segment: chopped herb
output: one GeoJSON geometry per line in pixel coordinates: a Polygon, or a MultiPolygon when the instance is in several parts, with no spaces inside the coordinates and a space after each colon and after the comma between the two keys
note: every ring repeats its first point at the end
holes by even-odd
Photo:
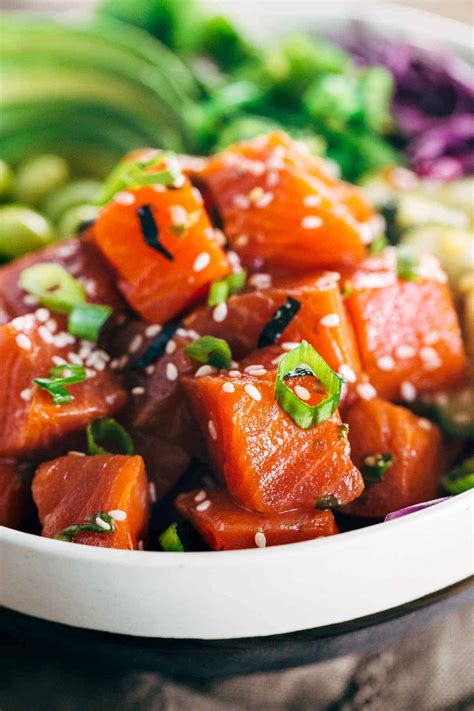
{"type": "Polygon", "coordinates": [[[372,255],[377,255],[384,251],[384,249],[389,245],[388,241],[385,235],[380,235],[372,241],[369,247],[369,253],[372,255]]]}
{"type": "Polygon", "coordinates": [[[310,376],[314,376],[314,372],[309,368],[305,366],[298,366],[289,372],[284,375],[283,380],[286,381],[292,378],[310,376]]]}
{"type": "Polygon", "coordinates": [[[148,203],[137,208],[136,212],[138,216],[143,237],[148,246],[154,249],[168,260],[173,262],[173,255],[168,250],[159,240],[159,229],[151,210],[151,207],[148,203]]]}
{"type": "Polygon", "coordinates": [[[384,454],[376,453],[378,454],[369,455],[365,457],[361,470],[365,484],[368,486],[380,482],[388,469],[392,466],[394,459],[393,455],[389,454],[384,454]]]}
{"type": "Polygon", "coordinates": [[[88,451],[90,455],[107,454],[122,454],[130,456],[134,454],[134,445],[132,440],[126,429],[113,418],[103,418],[91,421],[87,427],[87,439],[88,451]]]}
{"type": "Polygon", "coordinates": [[[169,189],[174,189],[176,181],[182,177],[182,171],[177,157],[173,154],[157,150],[151,158],[132,161],[122,160],[113,170],[105,182],[98,204],[102,205],[110,201],[116,193],[124,190],[137,188],[148,185],[164,185],[169,189]]]}
{"type": "Polygon", "coordinates": [[[299,301],[291,297],[287,297],[286,301],[275,313],[272,318],[264,327],[259,337],[258,344],[258,348],[262,348],[274,344],[282,334],[299,311],[301,305],[299,301]]]}
{"type": "Polygon", "coordinates": [[[417,280],[419,276],[417,269],[419,265],[419,258],[412,250],[405,246],[399,248],[397,252],[397,273],[399,278],[406,280],[417,280]]]}
{"type": "Polygon", "coordinates": [[[190,357],[200,363],[211,365],[219,369],[226,369],[230,368],[232,361],[232,354],[229,345],[225,340],[211,336],[204,336],[185,346],[185,353],[190,357]]]}
{"type": "Polygon", "coordinates": [[[173,337],[176,331],[179,327],[179,323],[174,325],[168,325],[164,327],[155,339],[151,342],[146,351],[131,363],[131,368],[135,370],[141,370],[154,363],[161,357],[164,355],[167,344],[173,337]]]}
{"type": "Polygon", "coordinates": [[[211,307],[215,306],[226,301],[229,295],[240,292],[244,288],[247,276],[246,270],[240,270],[230,275],[225,279],[211,284],[208,299],[208,305],[211,307]]]}
{"type": "Polygon", "coordinates": [[[73,542],[76,535],[82,532],[85,532],[101,534],[112,534],[115,530],[115,523],[113,518],[107,513],[101,511],[87,517],[82,523],[73,524],[65,528],[55,536],[55,539],[69,542],[73,542]]]}
{"type": "Polygon", "coordinates": [[[163,551],[168,552],[184,552],[184,547],[177,530],[178,524],[175,522],[170,525],[164,532],[160,534],[159,541],[163,551]]]}
{"type": "Polygon", "coordinates": [[[341,294],[342,298],[342,299],[346,299],[352,295],[353,291],[353,286],[352,282],[348,281],[345,284],[341,294]]]}
{"type": "Polygon", "coordinates": [[[339,438],[343,439],[347,439],[348,438],[349,430],[349,425],[346,423],[342,423],[339,427],[339,438]]]}
{"type": "Polygon", "coordinates": [[[332,495],[328,495],[330,496],[322,497],[317,499],[315,504],[315,508],[322,510],[327,510],[339,506],[339,502],[337,498],[332,495]]]}
{"type": "Polygon", "coordinates": [[[446,475],[441,480],[442,487],[450,494],[459,494],[474,488],[474,456],[471,456],[454,468],[446,475]]]}
{"type": "Polygon", "coordinates": [[[101,329],[112,313],[112,308],[105,305],[85,304],[74,305],[68,317],[68,331],[77,338],[97,342],[99,338],[101,329]]]}
{"type": "Polygon", "coordinates": [[[19,278],[19,284],[22,289],[35,296],[41,304],[52,310],[63,313],[68,313],[73,307],[86,301],[85,293],[79,281],[74,278],[61,266],[53,262],[44,262],[32,266],[22,271],[19,278]]]}
{"type": "Polygon", "coordinates": [[[322,423],[332,416],[337,408],[339,402],[342,384],[342,379],[329,366],[326,362],[309,343],[303,341],[298,347],[286,354],[279,364],[277,374],[275,386],[275,397],[281,407],[290,417],[297,426],[303,429],[309,429],[322,423]],[[285,383],[285,375],[292,372],[296,367],[310,368],[328,394],[318,405],[311,406],[301,400],[297,396],[285,383]]]}
{"type": "Polygon", "coordinates": [[[75,397],[63,386],[71,384],[76,384],[82,382],[86,379],[86,369],[82,366],[71,364],[64,364],[52,368],[49,372],[49,378],[34,378],[33,382],[50,394],[55,405],[61,405],[72,401],[75,397]]]}

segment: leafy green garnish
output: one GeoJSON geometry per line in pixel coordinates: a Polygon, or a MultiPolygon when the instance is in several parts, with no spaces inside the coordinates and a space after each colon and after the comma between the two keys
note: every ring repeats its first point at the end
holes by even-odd
{"type": "Polygon", "coordinates": [[[232,361],[232,354],[229,345],[225,340],[211,336],[204,336],[185,346],[185,353],[190,357],[200,363],[211,365],[219,369],[226,369],[230,368],[232,361]]]}
{"type": "Polygon", "coordinates": [[[82,523],[72,524],[64,529],[54,537],[55,539],[69,542],[73,542],[76,535],[82,532],[85,532],[101,534],[110,534],[114,532],[115,528],[115,523],[113,517],[102,511],[89,515],[82,523]]]}
{"type": "Polygon", "coordinates": [[[86,370],[83,366],[72,364],[64,364],[52,368],[49,372],[49,378],[33,378],[33,382],[41,388],[45,390],[50,394],[55,405],[61,405],[69,402],[74,399],[73,395],[64,387],[65,385],[76,384],[84,381],[87,377],[86,370]]]}
{"type": "Polygon", "coordinates": [[[392,454],[384,454],[379,453],[375,454],[367,455],[364,460],[361,470],[365,484],[368,486],[380,482],[388,469],[393,465],[394,458],[392,454]]]}

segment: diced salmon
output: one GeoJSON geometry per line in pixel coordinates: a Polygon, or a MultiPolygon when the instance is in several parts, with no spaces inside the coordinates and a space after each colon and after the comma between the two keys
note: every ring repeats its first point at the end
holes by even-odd
{"type": "Polygon", "coordinates": [[[290,299],[297,302],[297,313],[276,339],[275,343],[308,341],[320,354],[334,370],[349,373],[350,379],[354,379],[360,370],[360,362],[351,323],[347,316],[339,290],[337,273],[327,272],[307,278],[280,282],[268,289],[251,291],[232,296],[227,300],[227,315],[222,321],[216,318],[216,309],[204,306],[199,308],[184,321],[186,328],[193,329],[201,335],[212,335],[225,339],[229,344],[235,358],[239,359],[247,355],[258,346],[260,337],[265,326],[279,309],[290,299]]]}
{"type": "Polygon", "coordinates": [[[209,189],[222,219],[226,236],[245,264],[251,268],[258,264],[289,268],[301,272],[324,266],[356,263],[364,257],[366,243],[374,237],[380,228],[374,219],[372,210],[358,190],[330,176],[324,162],[305,153],[300,145],[281,132],[275,132],[233,146],[211,158],[199,174],[200,178],[209,189]]]}
{"type": "Polygon", "coordinates": [[[101,512],[116,514],[113,532],[103,534],[82,532],[75,536],[74,542],[103,547],[127,549],[137,549],[139,541],[145,538],[148,525],[148,486],[143,460],[140,456],[109,455],[83,456],[71,454],[39,465],[33,483],[33,497],[38,510],[43,536],[53,538],[68,526],[84,522],[88,517],[101,512]]]}
{"type": "Polygon", "coordinates": [[[148,322],[164,323],[205,294],[210,282],[224,277],[230,270],[226,256],[217,241],[202,203],[202,197],[186,179],[182,188],[158,190],[154,187],[144,187],[119,194],[103,209],[94,227],[95,242],[117,273],[119,289],[131,307],[148,322]]]}
{"type": "Polygon", "coordinates": [[[33,378],[48,377],[50,369],[61,359],[65,362],[72,357],[77,357],[80,346],[73,337],[60,331],[53,333],[32,315],[25,315],[0,328],[0,361],[2,365],[0,423],[0,456],[17,456],[41,452],[54,445],[61,444],[67,435],[83,429],[91,419],[112,415],[124,405],[126,400],[125,393],[113,373],[107,369],[94,368],[94,356],[89,360],[88,375],[85,381],[68,386],[75,399],[63,405],[54,405],[49,393],[34,385],[33,378]],[[68,344],[58,346],[65,338],[68,344]]]}
{"type": "Polygon", "coordinates": [[[213,550],[228,550],[272,546],[311,540],[319,537],[333,535],[339,532],[331,511],[308,510],[304,511],[290,511],[282,513],[259,513],[245,509],[236,504],[227,492],[222,490],[197,490],[177,496],[176,502],[177,510],[190,521],[213,550]]]}
{"type": "MultiPolygon", "coordinates": [[[[227,373],[197,378],[184,378],[183,381],[206,440],[211,460],[217,473],[223,477],[232,496],[243,506],[259,512],[280,512],[300,508],[312,508],[329,499],[340,504],[347,503],[361,494],[364,485],[360,473],[351,462],[349,443],[337,412],[330,418],[315,428],[307,430],[300,429],[280,407],[274,397],[275,373],[266,371],[260,374],[241,373],[238,377],[232,377],[227,373]]],[[[317,381],[311,377],[291,378],[294,387],[300,385],[309,390],[311,404],[314,397],[319,401],[321,394],[317,381]]]]}
{"type": "Polygon", "coordinates": [[[115,311],[123,310],[126,306],[115,285],[115,276],[106,263],[96,246],[87,238],[72,237],[15,260],[0,268],[0,303],[4,303],[0,311],[0,323],[5,323],[14,318],[34,311],[37,306],[31,304],[29,295],[19,286],[20,273],[25,269],[39,263],[54,262],[65,268],[70,274],[81,281],[84,287],[87,299],[94,303],[110,305],[115,311]]]}
{"type": "Polygon", "coordinates": [[[191,457],[184,447],[157,436],[154,431],[136,430],[130,431],[135,447],[135,453],[143,457],[147,473],[153,493],[153,503],[155,498],[158,502],[170,491],[188,469],[191,463],[191,457]]]}
{"type": "Polygon", "coordinates": [[[388,250],[384,257],[371,259],[346,279],[350,282],[350,294],[345,301],[355,332],[363,368],[380,396],[392,400],[414,400],[418,392],[431,391],[450,387],[462,382],[466,374],[466,360],[459,323],[445,276],[434,258],[426,256],[419,265],[420,278],[413,280],[397,278],[396,257],[393,251],[388,250]]]}
{"type": "Polygon", "coordinates": [[[369,484],[360,498],[348,505],[345,510],[355,515],[380,518],[391,512],[407,506],[436,498],[438,489],[438,483],[442,461],[442,439],[438,427],[427,420],[416,416],[404,407],[398,406],[376,397],[371,401],[361,400],[352,406],[346,416],[346,420],[349,427],[349,439],[351,446],[351,456],[355,465],[363,471],[366,458],[378,454],[384,454],[393,456],[393,462],[383,475],[382,480],[378,483],[369,484]]]}
{"type": "Polygon", "coordinates": [[[12,528],[18,528],[27,517],[33,509],[30,488],[28,479],[21,471],[18,463],[13,460],[5,459],[0,459],[0,526],[4,526],[12,528]]]}

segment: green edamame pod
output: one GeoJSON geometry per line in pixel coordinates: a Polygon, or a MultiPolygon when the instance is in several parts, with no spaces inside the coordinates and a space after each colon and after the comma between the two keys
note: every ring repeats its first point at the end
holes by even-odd
{"type": "Polygon", "coordinates": [[[13,172],[8,164],[0,158],[0,201],[10,198],[13,192],[14,186],[14,176],[13,172]]]}
{"type": "Polygon", "coordinates": [[[21,164],[17,172],[16,187],[16,194],[18,201],[24,203],[36,206],[40,204],[46,197],[46,196],[66,183],[70,176],[70,170],[67,161],[62,157],[50,154],[45,154],[31,159],[21,164]]]}
{"type": "Polygon", "coordinates": [[[94,203],[98,196],[102,185],[98,181],[87,179],[73,181],[52,194],[48,197],[43,206],[45,213],[55,222],[59,221],[65,212],[71,208],[80,205],[94,203]]]}
{"type": "Polygon", "coordinates": [[[0,206],[0,256],[7,259],[15,258],[33,250],[43,247],[54,239],[54,234],[52,226],[44,216],[28,207],[19,204],[0,206]]]}
{"type": "Polygon", "coordinates": [[[63,214],[57,226],[58,235],[61,237],[65,237],[76,233],[81,224],[95,219],[99,210],[95,205],[85,204],[72,207],[63,214]]]}

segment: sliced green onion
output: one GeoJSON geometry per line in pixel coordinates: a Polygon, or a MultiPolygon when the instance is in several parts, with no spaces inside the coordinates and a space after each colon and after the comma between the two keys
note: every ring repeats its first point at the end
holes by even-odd
{"type": "Polygon", "coordinates": [[[182,175],[181,167],[177,157],[173,154],[161,151],[156,151],[152,158],[133,161],[121,161],[113,170],[105,182],[97,204],[102,205],[110,201],[116,193],[124,190],[137,188],[148,185],[162,185],[169,186],[174,184],[182,175]],[[156,170],[146,170],[161,163],[165,165],[156,170]]]}
{"type": "Polygon", "coordinates": [[[83,366],[72,364],[64,364],[52,368],[49,372],[49,378],[34,378],[33,382],[41,388],[47,391],[51,396],[55,405],[61,405],[72,401],[75,397],[63,386],[71,384],[76,384],[84,381],[87,377],[86,370],[83,366]]]}
{"type": "Polygon", "coordinates": [[[417,269],[419,265],[419,257],[412,250],[405,246],[404,246],[397,249],[397,274],[399,278],[406,280],[417,280],[419,276],[417,269]]]}
{"type": "Polygon", "coordinates": [[[352,295],[354,289],[353,284],[349,281],[348,280],[345,284],[341,294],[342,300],[346,299],[352,295]]]}
{"type": "Polygon", "coordinates": [[[247,274],[245,270],[240,270],[230,275],[225,279],[211,284],[208,299],[208,306],[213,307],[225,302],[229,295],[240,292],[244,287],[246,282],[247,274]]]}
{"type": "Polygon", "coordinates": [[[114,532],[115,528],[115,523],[113,518],[107,513],[101,511],[87,517],[83,523],[73,524],[65,528],[55,536],[55,539],[69,542],[73,542],[75,536],[82,532],[86,532],[102,534],[110,534],[114,532]]]}
{"type": "Polygon", "coordinates": [[[474,488],[474,457],[469,457],[456,467],[451,470],[448,474],[441,479],[441,483],[446,492],[452,494],[459,494],[474,488]]]}
{"type": "Polygon", "coordinates": [[[86,301],[85,293],[80,283],[74,278],[61,266],[52,262],[47,262],[34,265],[22,271],[19,280],[21,288],[33,295],[46,307],[57,312],[68,313],[73,307],[86,301]]]}
{"type": "Polygon", "coordinates": [[[281,407],[290,417],[297,426],[303,429],[309,429],[322,423],[332,416],[337,409],[340,398],[342,383],[342,378],[333,371],[326,362],[308,342],[302,341],[300,345],[286,354],[279,364],[277,374],[275,386],[275,397],[281,407]],[[297,367],[310,369],[315,377],[319,380],[328,394],[326,398],[316,405],[311,406],[299,399],[295,393],[285,385],[285,376],[294,371],[297,367]]]}
{"type": "Polygon", "coordinates": [[[164,552],[184,552],[184,547],[182,543],[178,534],[177,527],[177,523],[172,523],[159,537],[159,541],[162,548],[164,552]]]}
{"type": "Polygon", "coordinates": [[[186,354],[193,359],[200,363],[211,365],[219,369],[226,369],[230,368],[232,361],[232,354],[229,345],[225,340],[211,336],[204,336],[188,344],[184,349],[186,354]]]}
{"type": "Polygon", "coordinates": [[[393,454],[384,454],[378,453],[366,456],[362,465],[361,470],[365,484],[368,486],[380,482],[388,469],[392,466],[394,459],[393,454]]]}
{"type": "Polygon", "coordinates": [[[369,253],[372,255],[377,255],[384,251],[384,250],[388,245],[389,243],[385,235],[380,235],[371,242],[369,246],[369,253]]]}
{"type": "Polygon", "coordinates": [[[73,307],[69,315],[68,322],[68,330],[74,337],[94,342],[97,342],[101,329],[112,313],[112,308],[105,305],[86,304],[79,304],[73,307]]]}
{"type": "Polygon", "coordinates": [[[88,452],[90,455],[109,454],[115,454],[134,455],[134,444],[130,436],[124,427],[113,418],[103,418],[91,421],[86,428],[88,452]]]}

